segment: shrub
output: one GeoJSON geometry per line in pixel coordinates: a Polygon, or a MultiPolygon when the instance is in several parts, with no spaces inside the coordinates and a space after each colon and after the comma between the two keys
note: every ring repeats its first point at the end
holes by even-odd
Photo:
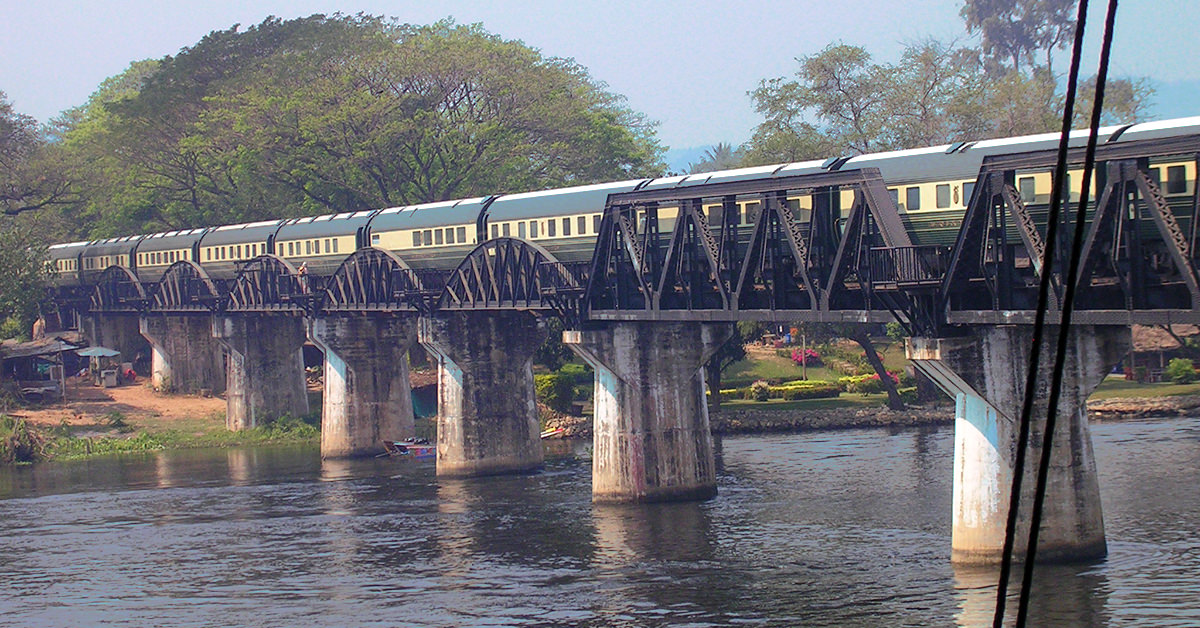
{"type": "Polygon", "coordinates": [[[807,349],[803,350],[797,349],[793,349],[789,356],[796,365],[806,364],[810,366],[821,366],[823,363],[819,353],[813,349],[807,349]]]}
{"type": "MultiPolygon", "coordinates": [[[[864,394],[872,394],[884,392],[884,387],[878,375],[873,373],[839,378],[838,382],[841,387],[848,392],[864,394]]],[[[898,378],[893,373],[888,373],[894,383],[898,383],[898,378]]]]}
{"type": "Polygon", "coordinates": [[[586,365],[574,363],[566,363],[557,372],[562,375],[570,377],[575,385],[591,385],[593,382],[593,370],[586,365]]]}
{"type": "Polygon", "coordinates": [[[562,412],[568,412],[574,399],[574,382],[573,377],[559,373],[534,375],[536,396],[539,401],[555,411],[562,412]]]}
{"type": "Polygon", "coordinates": [[[766,381],[760,380],[753,383],[750,387],[751,398],[756,401],[767,401],[770,396],[770,386],[766,381]]]}
{"type": "Polygon", "coordinates": [[[1191,383],[1196,380],[1196,373],[1191,361],[1183,358],[1174,358],[1169,363],[1165,372],[1166,376],[1173,382],[1179,384],[1184,384],[1191,383]]]}
{"type": "Polygon", "coordinates": [[[0,462],[7,464],[26,462],[34,462],[46,457],[46,444],[44,436],[23,420],[5,416],[0,416],[0,462]]]}
{"type": "Polygon", "coordinates": [[[815,399],[822,398],[831,398],[839,396],[841,391],[837,384],[830,382],[815,382],[816,385],[787,387],[779,387],[783,400],[815,399]]]}

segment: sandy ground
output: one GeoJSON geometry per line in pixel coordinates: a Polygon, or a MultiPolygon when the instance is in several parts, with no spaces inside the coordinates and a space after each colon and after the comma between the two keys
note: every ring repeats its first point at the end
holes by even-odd
{"type": "Polygon", "coordinates": [[[112,412],[120,412],[128,419],[135,422],[142,419],[153,418],[167,421],[180,419],[205,417],[224,413],[226,408],[225,399],[218,397],[203,397],[192,395],[167,395],[154,392],[145,378],[140,378],[133,384],[107,389],[92,386],[87,382],[78,378],[70,378],[67,384],[67,403],[48,404],[38,409],[22,409],[9,414],[26,419],[31,423],[55,427],[64,419],[73,425],[93,425],[99,423],[101,418],[112,412]]]}

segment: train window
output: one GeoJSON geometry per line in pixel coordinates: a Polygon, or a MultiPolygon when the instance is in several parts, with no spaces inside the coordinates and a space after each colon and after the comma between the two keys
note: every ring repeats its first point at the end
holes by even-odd
{"type": "Polygon", "coordinates": [[[381,240],[380,239],[381,236],[378,234],[372,234],[371,237],[371,244],[372,246],[379,245],[381,240]]]}
{"type": "Polygon", "coordinates": [[[538,221],[530,221],[529,224],[530,238],[536,238],[539,236],[538,221]]]}
{"type": "Polygon", "coordinates": [[[594,214],[592,224],[593,229],[592,233],[599,233],[600,229],[601,221],[601,214],[594,214]]]}
{"type": "Polygon", "coordinates": [[[920,210],[920,188],[915,186],[906,188],[906,210],[911,211],[920,210]]]}
{"type": "Polygon", "coordinates": [[[413,231],[412,236],[412,244],[414,247],[418,247],[422,245],[421,236],[421,231],[413,231]]]}
{"type": "Polygon", "coordinates": [[[972,195],[975,184],[974,182],[964,182],[963,185],[963,201],[964,205],[970,202],[970,199],[972,195]]]}
{"type": "Polygon", "coordinates": [[[518,223],[518,237],[522,239],[526,238],[526,223],[522,221],[518,223]]]}
{"type": "Polygon", "coordinates": [[[562,218],[562,235],[567,236],[571,235],[571,223],[570,218],[562,218]]]}
{"type": "Polygon", "coordinates": [[[205,260],[207,261],[211,261],[212,259],[212,250],[213,249],[209,248],[205,250],[205,260]]]}
{"type": "Polygon", "coordinates": [[[894,203],[898,208],[900,204],[899,201],[899,188],[888,188],[891,198],[894,203]]]}
{"type": "Polygon", "coordinates": [[[454,244],[455,242],[454,234],[454,230],[451,226],[451,228],[445,228],[445,238],[447,244],[454,244]]]}
{"type": "Polygon", "coordinates": [[[433,238],[431,230],[423,230],[423,240],[425,245],[429,245],[433,244],[433,238]]]}
{"type": "Polygon", "coordinates": [[[511,235],[510,226],[509,222],[502,225],[502,237],[510,237],[511,235]]]}
{"type": "Polygon", "coordinates": [[[1034,202],[1036,195],[1036,190],[1034,177],[1030,176],[1031,177],[1022,177],[1018,179],[1018,186],[1020,195],[1023,202],[1028,203],[1034,202]]]}
{"type": "Polygon", "coordinates": [[[546,222],[547,228],[546,233],[547,237],[552,237],[556,236],[556,221],[553,219],[551,219],[546,222]]]}
{"type": "Polygon", "coordinates": [[[951,203],[950,192],[950,184],[940,184],[936,186],[936,207],[940,209],[949,208],[951,203]]]}
{"type": "Polygon", "coordinates": [[[585,216],[579,216],[576,221],[577,233],[581,235],[586,234],[587,221],[585,216]]]}
{"type": "Polygon", "coordinates": [[[310,241],[306,241],[304,242],[305,246],[305,255],[311,255],[312,253],[312,242],[310,241]]]}
{"type": "Polygon", "coordinates": [[[443,244],[444,240],[443,229],[435,229],[434,232],[435,239],[434,244],[439,245],[443,244]]]}
{"type": "Polygon", "coordinates": [[[325,239],[324,242],[324,252],[326,253],[330,253],[331,251],[331,239],[325,239]]]}
{"type": "Polygon", "coordinates": [[[332,241],[332,251],[335,253],[339,252],[338,251],[338,238],[333,238],[332,241]]]}
{"type": "Polygon", "coordinates": [[[495,238],[498,237],[498,232],[499,228],[497,224],[492,224],[491,227],[491,238],[495,238]]]}
{"type": "Polygon", "coordinates": [[[239,260],[242,256],[242,249],[241,245],[237,245],[235,248],[235,253],[234,258],[239,260]]]}
{"type": "Polygon", "coordinates": [[[1181,165],[1176,166],[1167,166],[1167,175],[1166,194],[1182,194],[1186,192],[1185,168],[1181,165]]]}
{"type": "Polygon", "coordinates": [[[461,226],[456,228],[457,234],[457,238],[458,242],[462,243],[466,243],[466,227],[461,226]]]}

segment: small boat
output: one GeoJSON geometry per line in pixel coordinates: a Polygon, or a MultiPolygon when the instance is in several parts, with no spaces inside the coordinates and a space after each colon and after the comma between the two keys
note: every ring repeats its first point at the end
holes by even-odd
{"type": "Polygon", "coordinates": [[[416,459],[432,459],[436,457],[436,445],[430,443],[427,439],[417,438],[409,438],[402,441],[383,440],[385,454],[380,455],[406,457],[416,459]]]}
{"type": "Polygon", "coordinates": [[[550,429],[545,430],[541,432],[540,437],[544,439],[559,437],[566,433],[566,429],[561,427],[560,428],[550,429]]]}

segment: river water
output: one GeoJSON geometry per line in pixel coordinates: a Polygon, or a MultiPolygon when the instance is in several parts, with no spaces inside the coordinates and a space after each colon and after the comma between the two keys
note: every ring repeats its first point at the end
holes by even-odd
{"type": "MultiPolygon", "coordinates": [[[[312,447],[189,451],[0,469],[0,626],[990,626],[996,571],[957,569],[949,563],[952,428],[888,429],[724,438],[720,443],[719,497],[704,503],[598,507],[590,502],[590,466],[585,442],[551,457],[544,472],[527,476],[460,480],[437,479],[431,462],[392,460],[322,462],[312,447]]],[[[1110,550],[1108,560],[1081,566],[1038,568],[1030,626],[1200,626],[1200,418],[1174,418],[1093,425],[1110,550]]]]}

